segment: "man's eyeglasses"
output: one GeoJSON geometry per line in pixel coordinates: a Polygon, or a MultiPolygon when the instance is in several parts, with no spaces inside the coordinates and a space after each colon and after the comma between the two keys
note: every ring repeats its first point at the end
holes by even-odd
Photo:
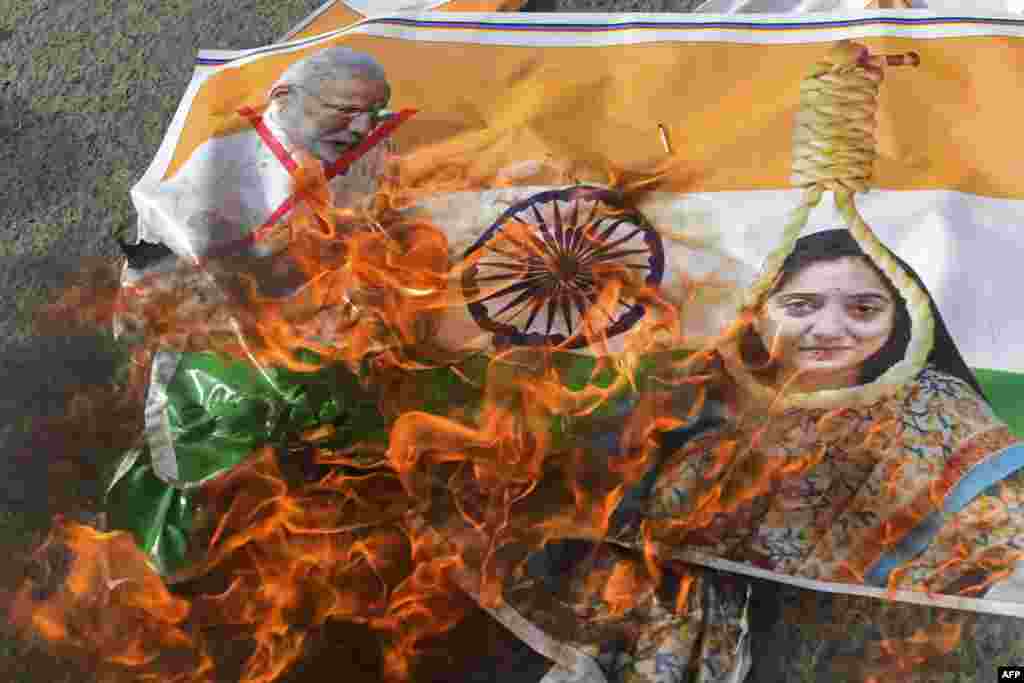
{"type": "Polygon", "coordinates": [[[393,112],[386,108],[386,104],[381,105],[367,109],[363,109],[356,107],[336,105],[326,101],[316,94],[305,88],[297,88],[317,101],[321,106],[334,112],[351,120],[361,115],[366,114],[370,116],[372,124],[376,125],[393,115],[393,112]]]}

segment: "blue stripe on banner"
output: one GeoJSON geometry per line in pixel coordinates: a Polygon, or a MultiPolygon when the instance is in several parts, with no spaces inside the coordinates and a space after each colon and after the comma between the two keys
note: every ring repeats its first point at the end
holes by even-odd
{"type": "MultiPolygon", "coordinates": [[[[985,26],[1024,26],[1024,19],[960,17],[875,17],[854,19],[768,23],[720,20],[676,22],[629,21],[595,24],[569,23],[519,23],[495,21],[491,22],[421,19],[394,17],[381,17],[367,20],[358,25],[387,25],[417,28],[437,28],[482,31],[512,31],[522,33],[566,32],[589,33],[647,30],[709,30],[736,29],[757,32],[780,32],[794,30],[810,30],[878,25],[902,25],[935,26],[965,24],[975,24],[985,26]]],[[[250,51],[236,57],[223,59],[199,58],[197,64],[203,66],[223,65],[235,60],[298,47],[318,41],[321,37],[314,37],[298,42],[274,45],[250,51]]]]}
{"type": "Polygon", "coordinates": [[[1015,444],[974,467],[953,489],[945,499],[943,510],[934,512],[904,537],[892,550],[887,553],[866,573],[865,580],[867,584],[883,588],[887,585],[889,574],[897,567],[915,558],[923,552],[941,528],[945,515],[957,513],[990,487],[1024,467],[1024,444],[1015,444]]]}

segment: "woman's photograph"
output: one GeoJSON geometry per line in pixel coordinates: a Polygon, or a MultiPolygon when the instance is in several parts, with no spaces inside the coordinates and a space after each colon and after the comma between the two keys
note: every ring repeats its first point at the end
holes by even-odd
{"type": "MultiPolygon", "coordinates": [[[[898,290],[845,229],[819,231],[800,238],[766,292],[746,314],[736,333],[707,356],[700,371],[714,376],[702,415],[685,428],[662,434],[661,458],[625,500],[604,544],[579,539],[550,543],[531,559],[532,574],[505,593],[510,605],[542,629],[543,637],[578,649],[598,662],[608,681],[741,682],[756,666],[759,637],[765,638],[779,617],[778,584],[715,567],[715,559],[771,572],[779,579],[809,579],[838,585],[923,590],[952,595],[983,597],[995,569],[983,559],[1010,556],[1019,538],[992,528],[991,506],[1002,505],[1007,515],[1020,517],[1024,510],[1005,507],[1024,493],[1024,478],[1010,467],[972,470],[979,463],[1005,459],[1018,442],[994,414],[931,301],[935,340],[926,365],[905,387],[848,407],[772,409],[766,398],[790,391],[802,394],[869,386],[905,356],[911,335],[911,317],[898,290]],[[646,578],[635,583],[635,603],[625,609],[591,583],[627,571],[646,578]],[[929,500],[940,485],[953,493],[942,507],[929,500]],[[978,492],[954,502],[957,486],[978,492]],[[651,547],[657,547],[658,569],[651,571],[651,547]],[[646,544],[643,529],[657,542],[646,544]],[[704,566],[692,562],[695,552],[704,566]]],[[[540,681],[579,681],[580,672],[554,665],[540,681]]],[[[896,262],[921,286],[915,272],[897,257],[896,262]]],[[[515,641],[502,629],[505,644],[515,641]]]]}

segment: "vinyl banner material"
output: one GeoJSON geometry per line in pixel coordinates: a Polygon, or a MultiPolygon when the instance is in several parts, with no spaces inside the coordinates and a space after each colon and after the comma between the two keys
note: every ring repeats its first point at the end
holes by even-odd
{"type": "Polygon", "coordinates": [[[370,16],[386,15],[398,12],[425,11],[479,12],[516,11],[525,5],[524,0],[349,0],[329,0],[320,7],[281,38],[280,42],[311,37],[353,24],[370,16]]]}
{"type": "MultiPolygon", "coordinates": [[[[930,10],[812,12],[805,14],[515,14],[424,11],[335,18],[338,2],[279,44],[241,52],[205,51],[153,163],[132,191],[141,240],[169,247],[173,266],[125,272],[125,298],[141,307],[160,293],[200,292],[209,348],[169,344],[155,358],[146,409],[147,439],[110,484],[110,504],[168,578],[225,562],[239,544],[198,542],[202,525],[184,513],[209,490],[221,491],[264,447],[315,443],[321,461],[373,472],[398,486],[388,500],[407,500],[404,532],[452,558],[454,580],[518,637],[555,664],[545,681],[610,680],[602,627],[629,621],[638,640],[624,665],[642,681],[666,680],[679,651],[700,648],[705,681],[739,680],[748,667],[747,593],[715,577],[752,577],[818,590],[1024,618],[1024,444],[1024,311],[1020,298],[1024,242],[1024,179],[1015,135],[1024,103],[1024,20],[1010,14],[956,15],[930,10]],[[554,556],[576,541],[587,545],[585,568],[549,579],[554,556]],[[227,273],[240,264],[259,293],[239,309],[227,273]]],[[[290,528],[359,528],[301,504],[278,520],[290,528]]],[[[124,327],[143,338],[158,333],[143,315],[125,313],[124,327]]],[[[323,479],[337,494],[355,480],[323,479]]],[[[227,526],[243,534],[235,507],[227,526]]]]}

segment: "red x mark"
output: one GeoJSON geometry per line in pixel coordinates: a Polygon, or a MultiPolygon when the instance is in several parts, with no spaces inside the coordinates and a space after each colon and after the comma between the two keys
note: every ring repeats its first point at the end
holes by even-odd
{"type": "MultiPolygon", "coordinates": [[[[392,116],[374,130],[358,145],[348,151],[326,170],[326,177],[328,181],[347,171],[349,166],[390,135],[403,123],[418,112],[414,109],[405,109],[392,116]]],[[[296,201],[296,195],[292,195],[279,206],[261,227],[243,238],[214,247],[205,257],[198,261],[202,266],[208,259],[229,254],[243,249],[264,238],[276,222],[293,207],[296,201]]],[[[237,112],[248,118],[264,142],[290,173],[294,173],[298,165],[283,146],[273,135],[263,122],[262,116],[250,107],[244,107],[237,112]]],[[[123,294],[135,294],[138,290],[133,286],[127,285],[121,289],[123,294]]]]}
{"type": "MultiPolygon", "coordinates": [[[[328,181],[346,172],[350,165],[363,156],[371,149],[389,136],[402,124],[418,112],[414,109],[405,109],[392,116],[376,128],[361,142],[349,150],[326,169],[326,177],[328,181]]],[[[264,238],[278,221],[293,208],[297,200],[297,195],[292,195],[285,200],[270,216],[261,227],[255,230],[244,238],[216,246],[208,252],[206,258],[218,257],[243,249],[264,238]]],[[[263,117],[250,106],[238,110],[239,114],[248,118],[264,142],[287,170],[293,174],[299,166],[278,139],[274,137],[263,121],[263,117]]]]}

